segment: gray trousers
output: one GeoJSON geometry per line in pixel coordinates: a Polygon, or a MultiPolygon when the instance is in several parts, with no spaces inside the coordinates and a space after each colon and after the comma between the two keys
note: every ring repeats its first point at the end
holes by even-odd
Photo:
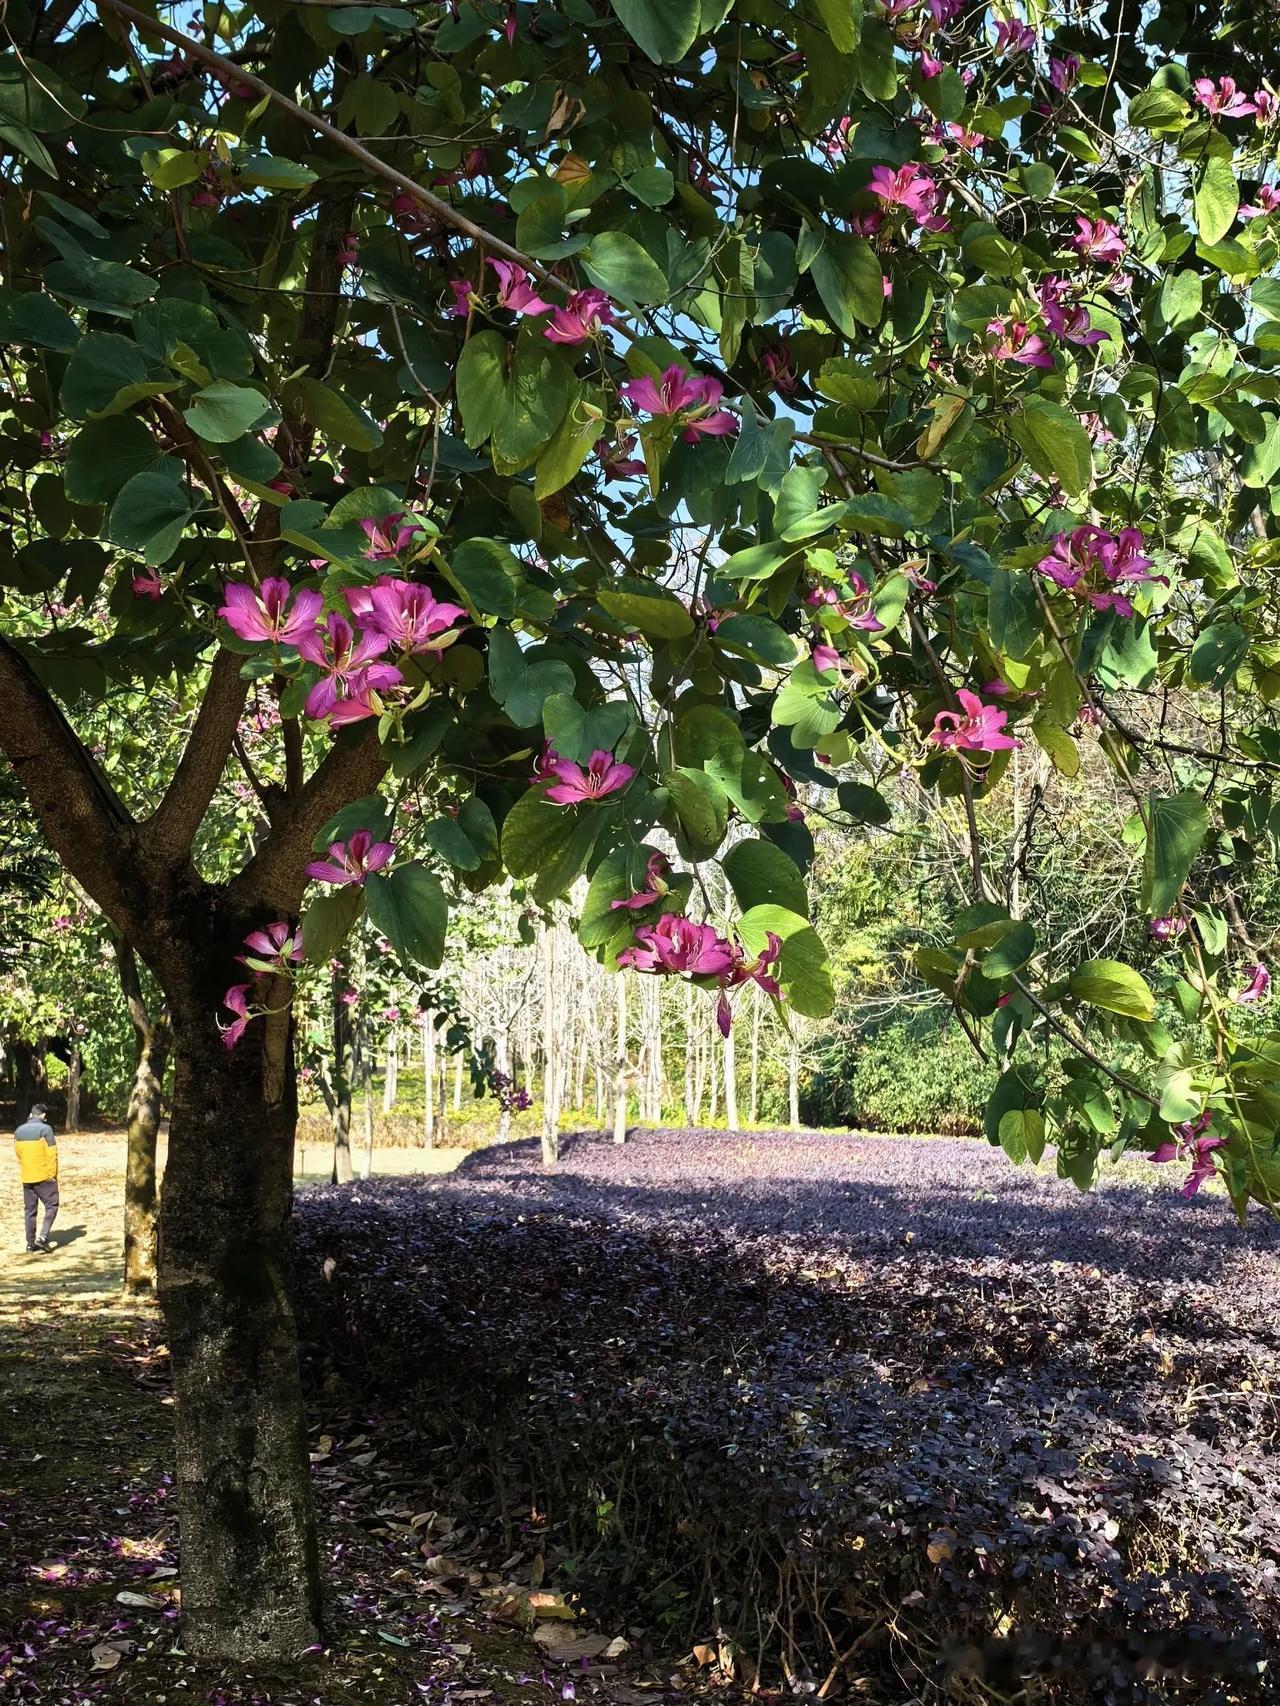
{"type": "Polygon", "coordinates": [[[43,1205],[43,1223],[40,1234],[41,1241],[47,1239],[57,1214],[59,1203],[58,1185],[56,1179],[23,1185],[26,1241],[28,1249],[36,1242],[37,1205],[43,1205]]]}

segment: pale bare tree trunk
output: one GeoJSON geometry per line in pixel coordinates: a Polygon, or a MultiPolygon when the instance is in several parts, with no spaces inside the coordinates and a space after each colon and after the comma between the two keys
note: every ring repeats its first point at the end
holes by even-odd
{"type": "Polygon", "coordinates": [[[366,1180],[371,1178],[374,1143],[373,1078],[371,1054],[367,1038],[362,1036],[360,1050],[360,1073],[363,1095],[363,1115],[365,1142],[365,1151],[361,1177],[366,1180]]]}
{"type": "Polygon", "coordinates": [[[557,1076],[558,1058],[556,1027],[556,959],[554,930],[548,926],[543,932],[543,1041],[544,1047],[542,1153],[544,1167],[554,1169],[558,1162],[559,1117],[557,1076]]]}
{"type": "MultiPolygon", "coordinates": [[[[508,1077],[509,1082],[506,1088],[509,1095],[515,1088],[510,1066],[510,1051],[507,1033],[504,1028],[499,1033],[495,1041],[495,1058],[497,1069],[508,1077]]],[[[498,1130],[498,1141],[505,1142],[510,1141],[511,1115],[511,1108],[507,1100],[500,1105],[498,1130]]]]}
{"type": "Polygon", "coordinates": [[[398,1089],[399,1052],[397,1034],[393,1028],[387,1043],[383,1095],[383,1114],[390,1114],[395,1106],[398,1089]]]}
{"type": "Polygon", "coordinates": [[[616,978],[616,995],[614,1131],[613,1135],[615,1144],[625,1143],[628,1110],[627,999],[628,973],[619,971],[616,978]]]}
{"type": "Polygon", "coordinates": [[[759,1113],[759,1061],[762,1001],[757,986],[752,985],[752,1024],[750,1078],[750,1100],[749,1123],[754,1126],[758,1123],[759,1113]]]}
{"type": "Polygon", "coordinates": [[[79,1047],[73,1042],[70,1052],[66,1096],[66,1129],[70,1132],[77,1132],[80,1126],[82,1066],[82,1057],[79,1047]]]}
{"type": "Polygon", "coordinates": [[[708,1034],[707,1044],[709,1059],[709,1073],[710,1079],[708,1121],[710,1125],[715,1125],[718,1105],[718,1074],[719,1052],[715,1047],[713,1041],[708,1034]]]}
{"type": "Polygon", "coordinates": [[[686,1122],[689,1126],[696,1125],[698,1108],[694,1093],[696,1047],[693,1026],[693,988],[686,982],[683,993],[684,1011],[684,1099],[686,1122]]]}
{"type": "Polygon", "coordinates": [[[728,1035],[723,1038],[723,1068],[727,1129],[732,1132],[740,1130],[737,1097],[736,1062],[736,1043],[734,1030],[731,1024],[728,1035]]]}
{"type": "Polygon", "coordinates": [[[423,1064],[424,1098],[423,1121],[423,1147],[433,1147],[436,1134],[435,1104],[436,1040],[434,1021],[434,1011],[428,1010],[421,1020],[421,1044],[423,1064]]]}
{"type": "Polygon", "coordinates": [[[454,1111],[460,1111],[462,1107],[463,1091],[464,1057],[460,1051],[455,1057],[454,1063],[453,1106],[454,1111]]]}

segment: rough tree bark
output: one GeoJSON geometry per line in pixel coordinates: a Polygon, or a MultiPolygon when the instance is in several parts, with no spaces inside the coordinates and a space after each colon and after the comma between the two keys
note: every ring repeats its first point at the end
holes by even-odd
{"type": "Polygon", "coordinates": [[[162,1113],[162,1089],[173,1037],[167,1005],[153,1017],[146,1006],[133,947],[123,939],[117,939],[117,965],[120,984],[135,1037],[135,1070],[126,1121],[127,1145],[124,1209],[124,1291],[133,1297],[153,1294],[156,1288],[157,1143],[162,1113]]]}
{"type": "Polygon", "coordinates": [[[69,1053],[66,1098],[66,1131],[75,1133],[80,1129],[82,1074],[82,1056],[78,1046],[73,1040],[69,1053]]]}
{"type": "Polygon", "coordinates": [[[347,1004],[341,999],[347,985],[343,974],[334,974],[332,986],[332,1055],[327,1069],[330,1094],[326,1099],[329,1104],[333,1142],[332,1185],[350,1184],[353,1177],[350,1141],[352,1113],[352,1030],[347,1004]]]}

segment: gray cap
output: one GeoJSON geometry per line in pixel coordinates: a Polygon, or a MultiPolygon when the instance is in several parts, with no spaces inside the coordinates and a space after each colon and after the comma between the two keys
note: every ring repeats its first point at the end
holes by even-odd
{"type": "Polygon", "coordinates": [[[30,1116],[42,1117],[47,1114],[47,1105],[41,1102],[36,1102],[31,1105],[30,1112],[30,1116]]]}

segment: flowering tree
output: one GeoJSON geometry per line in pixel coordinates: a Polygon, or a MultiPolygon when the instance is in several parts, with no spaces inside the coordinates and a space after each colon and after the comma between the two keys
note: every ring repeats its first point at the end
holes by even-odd
{"type": "Polygon", "coordinates": [[[808,832],[791,814],[797,785],[849,827],[889,819],[885,779],[905,767],[966,809],[973,899],[920,968],[1003,1067],[989,1133],[1017,1157],[1056,1141],[1062,1168],[1087,1183],[1101,1147],[1177,1153],[1196,1179],[1220,1172],[1238,1206],[1278,1190],[1273,1050],[1236,1039],[1231,999],[1262,1000],[1265,972],[1238,966],[1236,882],[1271,823],[1280,661],[1262,573],[1276,560],[1277,78],[1272,29],[1249,0],[1068,0],[1024,14],[970,0],[549,0],[205,9],[198,38],[117,0],[95,8],[10,6],[4,72],[8,534],[1,559],[0,738],[51,848],[149,965],[169,1005],[178,1060],[158,1278],[177,1384],[185,1637],[192,1650],[270,1657],[316,1638],[320,1590],[293,1330],[282,1263],[295,1106],[291,995],[305,964],[327,965],[363,911],[407,967],[439,964],[451,894],[512,875],[544,903],[591,877],[579,938],[607,961],[719,992],[752,980],[794,1013],[821,1017],[831,998],[823,949],[804,912],[808,832]],[[980,819],[1017,743],[1038,743],[1067,779],[1096,740],[1130,792],[1154,942],[1133,962],[1064,958],[984,861],[980,819]],[[162,682],[187,707],[175,762],[140,810],[76,732],[91,703],[162,682]],[[203,828],[221,790],[248,787],[261,810],[229,875],[207,862],[203,828]],[[723,936],[702,922],[700,866],[719,855],[742,921],[723,936]],[[1202,1044],[1174,1044],[1157,1013],[1165,996],[1201,1025],[1202,1044]],[[1151,1072],[1139,1082],[1107,1060],[1119,1039],[1145,1048],[1151,1072]],[[647,837],[660,825],[681,857],[670,880],[647,837]],[[415,814],[429,852],[400,854],[404,815],[415,814]]]}

